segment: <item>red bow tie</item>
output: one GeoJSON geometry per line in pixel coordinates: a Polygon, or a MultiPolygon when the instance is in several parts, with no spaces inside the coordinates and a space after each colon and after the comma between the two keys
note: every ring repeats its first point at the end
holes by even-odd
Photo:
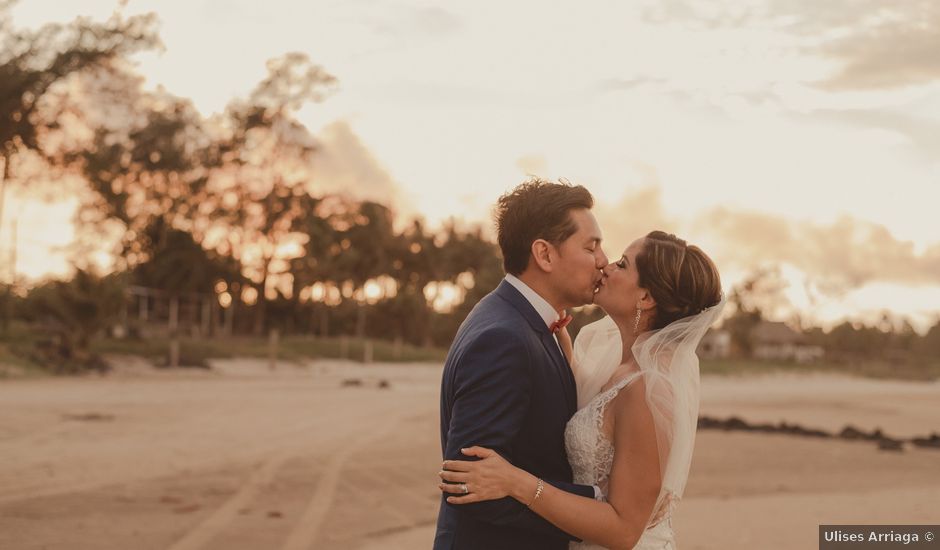
{"type": "Polygon", "coordinates": [[[557,332],[567,326],[574,318],[570,315],[565,315],[565,316],[557,320],[550,325],[550,329],[553,334],[557,332]]]}

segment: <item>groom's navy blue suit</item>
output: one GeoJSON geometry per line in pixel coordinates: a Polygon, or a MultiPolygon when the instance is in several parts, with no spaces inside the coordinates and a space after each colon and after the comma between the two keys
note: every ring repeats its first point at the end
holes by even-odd
{"type": "MultiPolygon", "coordinates": [[[[552,334],[536,310],[518,290],[505,280],[478,303],[459,329],[444,365],[441,398],[441,434],[444,459],[469,459],[459,449],[476,445],[493,449],[515,465],[566,491],[593,499],[593,487],[572,484],[572,473],[567,459],[564,442],[564,428],[576,409],[576,390],[573,375],[552,334]]],[[[517,500],[507,497],[499,500],[460,505],[450,504],[442,499],[434,545],[434,550],[566,549],[571,537],[532,512],[517,500]]]]}

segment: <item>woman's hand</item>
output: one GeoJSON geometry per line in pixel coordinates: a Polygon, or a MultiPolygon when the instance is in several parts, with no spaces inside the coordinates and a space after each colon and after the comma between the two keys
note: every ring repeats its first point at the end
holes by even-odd
{"type": "Polygon", "coordinates": [[[525,472],[515,467],[493,450],[477,446],[460,450],[464,455],[482,458],[478,461],[446,460],[443,464],[438,476],[446,483],[439,483],[442,492],[457,495],[448,497],[447,502],[454,504],[462,504],[499,499],[505,497],[520,494],[522,485],[526,482],[525,477],[531,477],[525,472]]]}

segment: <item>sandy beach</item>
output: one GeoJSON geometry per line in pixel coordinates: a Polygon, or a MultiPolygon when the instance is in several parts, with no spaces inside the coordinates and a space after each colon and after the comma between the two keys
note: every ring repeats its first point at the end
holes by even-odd
{"type": "MultiPolygon", "coordinates": [[[[128,363],[104,377],[11,379],[0,384],[0,549],[394,549],[429,548],[438,505],[436,474],[439,465],[438,404],[439,364],[359,364],[322,360],[301,366],[282,364],[272,373],[263,361],[231,360],[214,362],[212,370],[160,371],[128,363]]],[[[674,523],[682,549],[815,548],[818,525],[828,523],[937,523],[940,518],[940,450],[906,447],[903,452],[880,451],[873,443],[803,438],[785,434],[700,431],[688,490],[674,523]]],[[[834,432],[849,424],[868,431],[879,427],[891,436],[908,437],[940,432],[940,384],[867,380],[820,374],[703,378],[702,414],[720,417],[737,416],[752,422],[793,422],[834,432]]]]}

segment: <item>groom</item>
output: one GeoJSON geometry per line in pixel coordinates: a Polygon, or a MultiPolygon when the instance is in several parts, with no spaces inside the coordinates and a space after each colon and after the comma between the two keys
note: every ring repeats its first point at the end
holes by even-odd
{"type": "MultiPolygon", "coordinates": [[[[592,498],[599,496],[598,488],[574,484],[565,449],[564,428],[577,408],[574,377],[553,333],[561,311],[593,302],[593,295],[608,261],[600,246],[601,232],[592,213],[593,197],[584,187],[533,180],[521,185],[499,199],[497,209],[497,233],[507,275],[500,285],[477,304],[459,329],[445,362],[441,395],[441,439],[444,459],[468,459],[460,449],[476,445],[492,448],[515,465],[568,492],[592,498]]],[[[434,550],[566,549],[571,537],[530,511],[526,506],[508,497],[499,500],[458,505],[441,501],[434,550]]]]}

